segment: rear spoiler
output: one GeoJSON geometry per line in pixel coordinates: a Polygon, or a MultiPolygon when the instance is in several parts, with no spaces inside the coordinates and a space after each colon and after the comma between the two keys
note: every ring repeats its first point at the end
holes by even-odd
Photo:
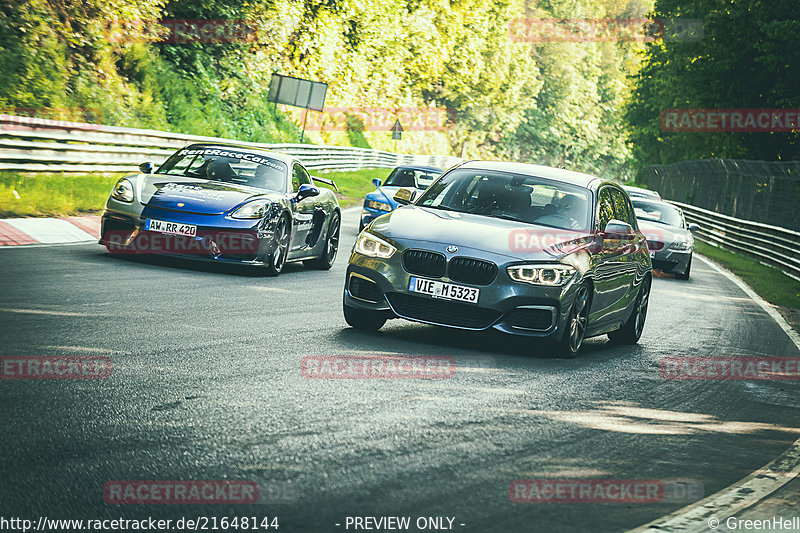
{"type": "Polygon", "coordinates": [[[318,181],[325,184],[332,186],[335,190],[336,192],[340,192],[334,181],[329,179],[323,178],[316,176],[311,176],[314,181],[318,181]]]}

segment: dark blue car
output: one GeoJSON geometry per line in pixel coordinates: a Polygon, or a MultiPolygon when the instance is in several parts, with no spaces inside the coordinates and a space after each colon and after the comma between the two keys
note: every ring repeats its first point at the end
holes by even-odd
{"type": "Polygon", "coordinates": [[[399,188],[414,188],[423,191],[442,173],[443,169],[427,166],[409,165],[395,167],[383,184],[379,178],[372,179],[377,189],[367,194],[364,201],[360,224],[359,232],[377,217],[392,211],[398,207],[398,203],[393,198],[399,188]]]}

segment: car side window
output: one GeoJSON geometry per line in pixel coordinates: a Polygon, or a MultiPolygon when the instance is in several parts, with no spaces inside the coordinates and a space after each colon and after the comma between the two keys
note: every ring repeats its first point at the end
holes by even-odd
{"type": "Polygon", "coordinates": [[[306,184],[312,184],[308,173],[300,164],[296,163],[293,165],[292,178],[292,182],[293,192],[298,192],[301,185],[306,184]]]}
{"type": "Polygon", "coordinates": [[[614,219],[614,209],[613,200],[611,195],[611,191],[609,187],[605,187],[600,190],[598,194],[597,213],[596,217],[597,223],[597,230],[603,232],[610,219],[614,219]]]}
{"type": "Polygon", "coordinates": [[[611,192],[614,205],[615,219],[628,223],[632,228],[636,228],[637,226],[634,212],[630,205],[629,201],[625,194],[621,191],[614,188],[611,192]]]}

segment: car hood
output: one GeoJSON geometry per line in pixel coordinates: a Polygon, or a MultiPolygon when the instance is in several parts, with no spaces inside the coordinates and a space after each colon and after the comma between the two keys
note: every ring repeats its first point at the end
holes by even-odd
{"type": "Polygon", "coordinates": [[[593,240],[590,233],[548,227],[488,217],[479,215],[412,206],[404,206],[376,219],[371,227],[371,231],[400,243],[407,241],[425,241],[470,248],[521,260],[553,260],[590,244],[593,240]]]}
{"type": "Polygon", "coordinates": [[[640,231],[646,236],[648,242],[670,244],[676,241],[681,241],[688,240],[692,237],[691,232],[685,229],[666,225],[639,219],[638,223],[640,231]]]}
{"type": "Polygon", "coordinates": [[[143,205],[151,207],[202,214],[220,214],[230,210],[254,198],[263,197],[275,200],[280,196],[279,194],[247,186],[198,179],[156,175],[149,175],[141,179],[138,197],[143,205]]]}

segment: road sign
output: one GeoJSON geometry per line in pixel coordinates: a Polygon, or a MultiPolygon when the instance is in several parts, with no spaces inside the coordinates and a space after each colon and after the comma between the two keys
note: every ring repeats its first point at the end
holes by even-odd
{"type": "Polygon", "coordinates": [[[394,140],[401,140],[403,129],[399,119],[396,119],[392,127],[391,126],[392,138],[394,140]]]}
{"type": "Polygon", "coordinates": [[[278,103],[300,107],[306,109],[304,116],[301,137],[301,142],[303,141],[308,110],[323,111],[328,84],[273,73],[268,94],[268,102],[274,102],[276,109],[278,103]]]}

